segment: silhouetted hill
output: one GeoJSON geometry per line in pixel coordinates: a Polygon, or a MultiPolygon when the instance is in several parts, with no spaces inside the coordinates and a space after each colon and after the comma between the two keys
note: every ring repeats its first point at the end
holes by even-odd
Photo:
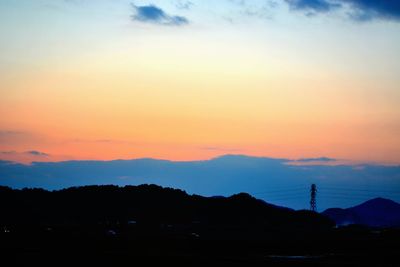
{"type": "Polygon", "coordinates": [[[376,198],[365,202],[357,206],[350,208],[346,209],[334,208],[328,209],[321,214],[323,214],[329,217],[333,220],[339,225],[358,224],[376,227],[381,227],[400,226],[400,204],[388,199],[380,198],[376,198]]]}
{"type": "Polygon", "coordinates": [[[109,185],[110,186],[94,186],[76,187],[55,191],[48,191],[41,189],[29,189],[15,190],[5,187],[0,187],[0,203],[7,203],[1,206],[0,225],[47,225],[118,224],[132,222],[143,225],[186,225],[190,227],[194,224],[206,227],[238,227],[251,229],[262,228],[308,229],[328,228],[332,226],[333,222],[321,215],[307,211],[296,211],[271,205],[255,198],[245,193],[236,194],[229,197],[209,198],[196,195],[189,195],[184,191],[152,185],[129,186],[121,187],[109,185]]]}

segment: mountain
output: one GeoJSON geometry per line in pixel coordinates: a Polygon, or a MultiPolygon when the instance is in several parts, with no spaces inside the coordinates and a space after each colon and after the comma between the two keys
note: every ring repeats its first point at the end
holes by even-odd
{"type": "Polygon", "coordinates": [[[220,195],[227,196],[240,192],[247,192],[270,203],[297,209],[308,208],[310,184],[316,183],[319,191],[318,197],[318,208],[322,210],[329,207],[347,207],[355,205],[361,201],[380,196],[400,201],[400,195],[395,195],[384,192],[400,187],[400,166],[364,165],[331,165],[333,159],[319,158],[303,159],[296,161],[286,159],[237,155],[226,155],[207,160],[189,161],[174,161],[151,159],[142,159],[99,161],[86,161],[82,160],[58,162],[34,162],[29,165],[20,164],[13,162],[0,161],[0,185],[16,188],[33,187],[55,190],[76,186],[112,184],[122,186],[128,185],[155,184],[166,187],[179,188],[193,194],[208,196],[220,195]],[[356,188],[360,190],[382,190],[378,194],[358,195],[354,198],[347,198],[333,197],[324,193],[324,187],[338,187],[346,189],[356,188]]]}
{"type": "Polygon", "coordinates": [[[327,216],[336,222],[337,225],[358,224],[370,226],[375,227],[385,227],[400,226],[400,204],[391,200],[383,198],[376,198],[365,202],[357,206],[345,209],[337,208],[333,208],[325,210],[322,214],[327,216]]]}

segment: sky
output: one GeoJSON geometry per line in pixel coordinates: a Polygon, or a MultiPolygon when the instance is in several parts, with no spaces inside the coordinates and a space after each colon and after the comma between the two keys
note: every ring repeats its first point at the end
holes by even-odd
{"type": "Polygon", "coordinates": [[[241,154],[293,159],[327,157],[353,163],[400,164],[400,5],[399,1],[343,0],[213,0],[192,1],[58,0],[0,0],[0,159],[24,163],[35,161],[94,160],[128,159],[147,157],[183,161],[202,160],[225,154],[241,154]]]}

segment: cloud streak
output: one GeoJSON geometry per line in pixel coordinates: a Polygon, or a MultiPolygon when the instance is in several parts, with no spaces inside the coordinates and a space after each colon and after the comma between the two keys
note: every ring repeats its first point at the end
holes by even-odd
{"type": "Polygon", "coordinates": [[[54,158],[50,155],[41,151],[36,150],[22,151],[21,152],[13,150],[10,150],[6,151],[0,151],[0,161],[19,162],[26,163],[30,163],[34,161],[47,161],[52,159],[54,158]]]}
{"type": "Polygon", "coordinates": [[[182,16],[172,15],[167,14],[164,10],[154,5],[139,6],[132,3],[131,5],[134,10],[134,14],[131,17],[132,20],[147,23],[171,26],[181,26],[189,23],[188,19],[182,16]]]}
{"type": "Polygon", "coordinates": [[[43,157],[47,157],[50,155],[48,154],[40,151],[34,150],[30,150],[32,151],[26,151],[25,153],[29,154],[30,155],[43,157]]]}
{"type": "Polygon", "coordinates": [[[30,142],[35,142],[39,140],[38,136],[29,132],[20,131],[8,130],[0,130],[0,144],[8,144],[6,145],[14,144],[18,144],[30,142]]]}
{"type": "Polygon", "coordinates": [[[190,1],[186,1],[178,0],[176,3],[176,7],[179,9],[189,10],[194,4],[194,3],[190,1]]]}
{"type": "Polygon", "coordinates": [[[4,155],[17,156],[23,156],[23,155],[27,156],[42,157],[46,157],[51,156],[48,154],[40,151],[34,150],[26,151],[22,152],[18,152],[13,150],[9,151],[0,151],[0,154],[4,155]]]}
{"type": "Polygon", "coordinates": [[[15,136],[20,136],[26,134],[23,132],[16,131],[6,130],[0,130],[0,138],[6,138],[12,136],[10,137],[15,136]]]}
{"type": "Polygon", "coordinates": [[[243,152],[243,149],[235,148],[231,148],[216,146],[202,146],[204,147],[200,147],[200,149],[205,150],[215,151],[222,152],[243,152]]]}
{"type": "Polygon", "coordinates": [[[301,162],[313,162],[317,161],[322,162],[327,162],[336,161],[336,159],[325,157],[320,157],[316,158],[304,158],[296,160],[294,161],[301,162]]]}

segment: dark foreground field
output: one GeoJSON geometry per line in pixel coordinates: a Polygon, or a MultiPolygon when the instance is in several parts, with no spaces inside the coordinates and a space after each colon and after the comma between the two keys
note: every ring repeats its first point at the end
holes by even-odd
{"type": "Polygon", "coordinates": [[[77,188],[52,192],[40,190],[14,190],[7,188],[0,188],[1,211],[0,224],[0,266],[72,266],[76,265],[93,266],[99,265],[120,266],[382,266],[400,266],[398,255],[400,244],[400,229],[375,229],[359,226],[335,228],[334,223],[322,215],[305,211],[295,211],[267,204],[245,194],[241,194],[226,198],[206,198],[198,196],[190,196],[182,191],[151,186],[145,186],[121,188],[110,186],[77,188]]]}
{"type": "MultiPolygon", "coordinates": [[[[169,265],[192,266],[207,266],[211,265],[220,266],[399,266],[398,251],[400,244],[400,231],[388,230],[381,232],[372,232],[366,229],[337,229],[320,236],[305,236],[299,233],[280,238],[277,233],[271,233],[271,238],[243,240],[233,238],[215,239],[208,237],[202,238],[199,233],[190,233],[144,229],[139,227],[122,226],[114,227],[112,231],[100,228],[48,229],[39,230],[27,229],[16,234],[11,232],[7,233],[3,231],[0,236],[1,261],[9,264],[1,266],[23,265],[28,266],[50,264],[55,266],[64,265],[72,266],[78,264],[93,266],[100,264],[108,264],[112,266],[134,266],[138,264],[142,266],[154,265],[161,266],[169,265]]],[[[231,230],[234,236],[235,231],[231,230]]]]}

